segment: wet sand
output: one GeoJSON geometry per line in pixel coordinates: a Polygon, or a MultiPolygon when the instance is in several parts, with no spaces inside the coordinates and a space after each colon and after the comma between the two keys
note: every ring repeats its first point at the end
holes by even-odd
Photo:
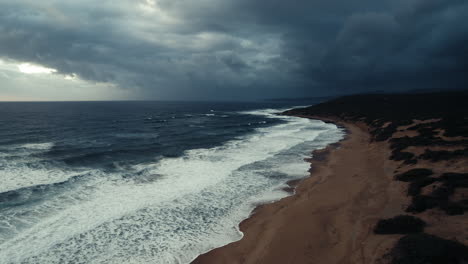
{"type": "Polygon", "coordinates": [[[241,240],[211,251],[195,259],[192,263],[283,263],[377,263],[401,236],[400,235],[380,236],[373,234],[372,230],[378,219],[395,216],[404,210],[402,205],[407,203],[404,184],[392,180],[397,163],[388,160],[390,150],[385,142],[371,142],[367,127],[363,124],[328,120],[344,126],[348,131],[348,136],[338,144],[332,145],[315,153],[311,168],[311,176],[301,181],[296,188],[296,194],[274,203],[263,205],[256,209],[253,215],[239,225],[244,236],[241,240]]]}

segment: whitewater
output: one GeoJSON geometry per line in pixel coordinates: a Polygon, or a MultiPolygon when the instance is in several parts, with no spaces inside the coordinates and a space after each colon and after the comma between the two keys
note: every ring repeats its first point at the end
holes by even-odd
{"type": "MultiPolygon", "coordinates": [[[[183,126],[195,129],[207,126],[206,120],[223,119],[238,115],[245,119],[245,126],[250,129],[218,141],[211,146],[188,148],[175,155],[165,155],[149,152],[134,162],[126,163],[124,157],[117,161],[112,159],[115,149],[106,152],[93,163],[76,165],[76,158],[67,153],[61,161],[43,157],[61,152],[60,141],[28,143],[7,142],[0,146],[0,263],[188,263],[201,253],[243,238],[238,226],[241,221],[249,216],[256,205],[281,199],[289,194],[283,190],[287,181],[307,177],[310,164],[304,161],[313,150],[322,148],[343,138],[344,132],[334,125],[317,120],[277,115],[278,109],[262,109],[243,111],[204,111],[198,115],[187,114],[174,116],[187,118],[183,126]],[[96,166],[104,159],[109,162],[110,169],[96,166]]],[[[114,135],[120,142],[142,136],[148,141],[161,136],[150,132],[133,132],[114,135]]],[[[163,124],[171,121],[171,115],[166,118],[146,118],[144,122],[163,124]]],[[[223,121],[223,130],[236,129],[235,120],[223,121]]],[[[217,137],[219,133],[207,129],[203,131],[204,138],[217,137]]],[[[182,134],[189,139],[191,135],[187,132],[182,134]]]]}

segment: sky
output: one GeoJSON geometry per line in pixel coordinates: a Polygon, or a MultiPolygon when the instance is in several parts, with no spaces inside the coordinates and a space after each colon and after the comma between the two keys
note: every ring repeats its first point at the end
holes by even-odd
{"type": "Polygon", "coordinates": [[[467,89],[468,63],[468,0],[293,0],[112,0],[0,0],[0,101],[35,100],[252,100],[272,98],[324,96],[377,91],[396,92],[418,89],[467,89]]]}

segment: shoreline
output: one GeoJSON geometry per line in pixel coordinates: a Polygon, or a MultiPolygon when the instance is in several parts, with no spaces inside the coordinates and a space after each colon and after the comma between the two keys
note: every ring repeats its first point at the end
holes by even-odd
{"type": "MultiPolygon", "coordinates": [[[[315,161],[324,161],[330,153],[330,150],[339,147],[342,141],[346,140],[348,137],[350,132],[348,128],[342,124],[340,120],[333,120],[329,118],[324,118],[308,116],[292,115],[291,116],[322,121],[326,123],[332,123],[344,131],[344,135],[342,139],[336,142],[328,144],[326,147],[311,151],[310,156],[304,158],[303,161],[310,164],[306,177],[290,180],[284,183],[286,186],[280,189],[287,193],[287,195],[280,199],[256,204],[248,216],[241,221],[237,226],[238,231],[241,233],[242,237],[238,240],[213,248],[193,258],[189,263],[194,264],[205,263],[206,260],[200,260],[200,258],[204,258],[205,255],[209,255],[211,251],[219,250],[228,246],[231,244],[239,242],[244,238],[245,234],[243,228],[244,222],[248,221],[251,217],[256,217],[257,212],[265,206],[268,206],[276,203],[284,199],[297,195],[297,188],[303,181],[313,176],[312,174],[313,170],[311,163],[315,161]]],[[[280,115],[285,115],[281,113],[280,115]]],[[[215,261],[214,263],[219,263],[215,261]]]]}
{"type": "MultiPolygon", "coordinates": [[[[382,250],[381,244],[388,244],[381,241],[376,241],[378,254],[373,254],[366,252],[355,254],[349,251],[360,252],[357,240],[363,241],[374,234],[371,232],[372,226],[366,221],[365,227],[354,225],[352,219],[348,217],[352,211],[360,211],[347,202],[349,196],[356,198],[364,191],[361,182],[348,178],[349,184],[342,184],[340,176],[352,166],[352,160],[367,159],[366,154],[370,145],[375,144],[370,142],[370,136],[364,124],[357,124],[329,118],[323,118],[315,116],[298,116],[332,123],[346,130],[346,136],[340,141],[329,145],[323,149],[312,151],[312,158],[305,160],[311,163],[310,174],[293,186],[295,193],[278,201],[257,206],[249,217],[242,221],[239,225],[239,230],[244,234],[240,240],[212,250],[199,256],[190,263],[196,264],[205,263],[349,263],[345,260],[353,255],[359,263],[370,263],[366,259],[376,260],[377,255],[381,256],[382,250]],[[348,236],[352,239],[342,239],[350,229],[352,234],[348,236]],[[351,195],[343,195],[349,187],[352,191],[351,195]],[[334,185],[341,188],[329,188],[334,185]],[[356,155],[356,150],[361,155],[356,155]],[[336,195],[330,194],[336,191],[336,195]]],[[[388,154],[384,148],[368,164],[385,162],[388,154]]],[[[380,186],[390,185],[391,177],[383,177],[385,183],[380,186]]],[[[361,169],[355,166],[354,170],[360,170],[361,174],[369,173],[368,168],[361,169]]],[[[380,208],[384,207],[387,198],[378,202],[380,208]]],[[[379,218],[383,214],[377,209],[378,213],[374,218],[379,218]]],[[[393,241],[400,237],[395,235],[393,241]]]]}
{"type": "Polygon", "coordinates": [[[331,122],[347,129],[347,137],[339,143],[339,147],[317,152],[311,165],[310,176],[301,181],[296,188],[296,194],[258,208],[253,215],[239,225],[244,235],[242,239],[199,256],[193,263],[274,263],[376,263],[380,264],[397,263],[464,263],[468,261],[468,213],[468,136],[468,110],[466,106],[467,92],[392,95],[374,94],[346,96],[308,107],[289,110],[282,114],[331,122]]]}

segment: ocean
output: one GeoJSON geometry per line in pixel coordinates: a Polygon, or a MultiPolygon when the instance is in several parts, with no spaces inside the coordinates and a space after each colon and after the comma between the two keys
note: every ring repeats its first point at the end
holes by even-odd
{"type": "Polygon", "coordinates": [[[240,239],[242,235],[238,228],[239,223],[249,215],[256,205],[277,200],[290,194],[283,190],[287,181],[307,177],[310,164],[303,160],[314,150],[343,139],[344,131],[332,124],[302,118],[281,116],[275,114],[294,106],[289,103],[261,103],[149,102],[70,102],[0,103],[0,263],[188,263],[201,253],[240,239]]]}

